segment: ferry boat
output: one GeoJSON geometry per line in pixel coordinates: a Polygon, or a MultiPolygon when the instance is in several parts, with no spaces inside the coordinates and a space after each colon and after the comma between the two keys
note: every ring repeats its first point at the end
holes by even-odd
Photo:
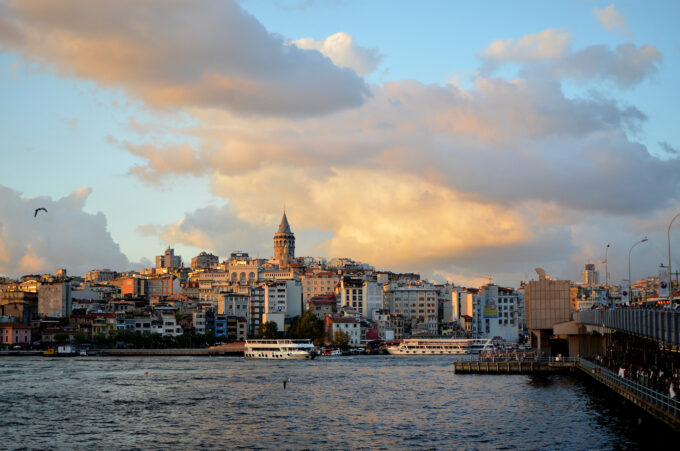
{"type": "Polygon", "coordinates": [[[411,339],[405,339],[400,342],[387,346],[386,348],[389,354],[396,355],[457,355],[474,354],[482,352],[491,351],[493,347],[492,343],[490,339],[439,339],[413,338],[411,339]]]}
{"type": "Polygon", "coordinates": [[[314,346],[310,340],[298,339],[281,339],[277,340],[246,340],[244,351],[244,358],[263,359],[313,359],[316,355],[314,346]]]}

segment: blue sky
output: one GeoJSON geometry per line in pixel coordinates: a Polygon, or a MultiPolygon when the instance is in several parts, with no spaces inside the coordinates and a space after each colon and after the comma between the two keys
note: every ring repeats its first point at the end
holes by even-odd
{"type": "MultiPolygon", "coordinates": [[[[653,273],[663,253],[664,222],[677,208],[677,181],[672,175],[680,143],[677,120],[680,37],[675,26],[678,2],[434,2],[250,1],[161,6],[153,1],[121,12],[112,1],[89,6],[70,0],[56,7],[6,0],[0,4],[0,75],[1,185],[12,190],[0,208],[5,244],[0,243],[0,273],[15,275],[31,269],[51,272],[62,264],[49,243],[33,244],[11,217],[33,197],[48,196],[53,203],[84,186],[91,189],[69,235],[101,211],[111,238],[111,262],[97,262],[87,253],[68,256],[76,271],[108,264],[135,266],[172,244],[187,261],[203,249],[225,255],[238,249],[267,257],[284,202],[298,240],[298,253],[354,257],[388,269],[420,271],[431,277],[473,284],[492,276],[513,286],[538,264],[559,276],[575,279],[584,262],[599,260],[604,241],[616,239],[622,260],[639,235],[650,235],[650,247],[638,250],[648,273],[653,273]],[[287,77],[288,63],[260,72],[273,52],[303,38],[312,38],[295,64],[306,64],[305,72],[287,77]],[[111,52],[110,37],[147,53],[138,67],[111,52]],[[527,56],[520,44],[527,35],[559,46],[556,54],[527,56]],[[343,32],[354,40],[334,54],[320,48],[325,38],[343,32]],[[576,57],[596,46],[614,63],[606,67],[576,57]],[[564,179],[533,177],[529,167],[557,169],[566,160],[564,179]],[[94,55],[68,47],[66,38],[101,45],[94,55]],[[497,61],[484,54],[496,40],[510,40],[497,61]],[[84,25],[84,9],[96,19],[111,17],[100,30],[84,25]],[[610,31],[596,15],[607,8],[619,22],[610,31]],[[617,59],[617,46],[630,45],[639,61],[617,59]],[[431,224],[440,241],[413,235],[431,224]],[[616,170],[637,182],[613,187],[616,170]],[[628,208],[616,198],[619,191],[637,199],[628,208]],[[162,23],[164,17],[190,31],[185,34],[162,23]],[[360,58],[375,65],[365,73],[354,63],[360,58]],[[648,182],[663,178],[667,185],[655,191],[648,182]],[[225,82],[239,97],[221,97],[225,82]],[[599,164],[593,169],[578,161],[591,156],[599,164]],[[143,8],[158,12],[159,20],[147,19],[143,8]],[[578,199],[593,191],[593,205],[578,199]],[[386,134],[368,123],[395,128],[386,134]],[[247,98],[254,92],[267,92],[266,97],[247,98]],[[585,65],[570,73],[574,60],[585,65]],[[518,117],[507,120],[516,104],[518,117]],[[554,39],[568,39],[562,48],[554,39]],[[485,63],[497,68],[484,73],[485,63]],[[22,39],[14,39],[17,24],[22,39]]],[[[623,262],[609,267],[619,277],[628,272],[623,262]]]]}

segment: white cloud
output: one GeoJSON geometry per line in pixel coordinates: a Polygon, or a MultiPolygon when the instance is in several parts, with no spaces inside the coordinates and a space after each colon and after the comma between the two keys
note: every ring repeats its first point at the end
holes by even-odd
{"type": "Polygon", "coordinates": [[[520,75],[525,78],[532,73],[538,74],[534,78],[540,77],[558,80],[571,78],[584,82],[610,80],[622,88],[630,88],[653,76],[658,71],[664,57],[657,48],[651,45],[637,46],[631,43],[621,44],[613,50],[604,45],[593,45],[577,50],[572,50],[569,44],[570,34],[548,29],[537,34],[527,35],[519,39],[496,40],[481,55],[482,61],[481,74],[488,75],[504,64],[517,64],[522,68],[520,75]]]}
{"type": "Polygon", "coordinates": [[[600,23],[607,31],[618,34],[622,34],[630,37],[630,32],[624,15],[616,9],[613,3],[604,8],[594,8],[593,12],[600,23]]]}
{"type": "Polygon", "coordinates": [[[500,63],[509,62],[532,62],[556,59],[564,55],[569,48],[571,36],[569,33],[563,32],[553,29],[548,29],[535,34],[526,35],[521,38],[517,39],[496,40],[489,45],[482,55],[483,59],[490,62],[500,63]]]}
{"type": "Polygon", "coordinates": [[[134,5],[116,0],[89,2],[66,0],[58,2],[34,0],[21,1],[7,0],[0,16],[0,47],[21,53],[28,61],[37,61],[66,75],[91,79],[105,87],[121,87],[156,108],[174,108],[192,105],[210,108],[223,108],[247,114],[304,116],[329,113],[361,105],[370,94],[367,85],[353,71],[337,67],[317,52],[287,45],[283,39],[270,33],[254,18],[233,1],[214,0],[202,2],[200,7],[181,0],[152,0],[134,5]]]}
{"type": "Polygon", "coordinates": [[[106,219],[102,213],[91,214],[82,210],[91,191],[89,187],[78,188],[66,197],[56,200],[49,197],[25,198],[19,193],[0,184],[0,274],[15,276],[27,273],[53,273],[58,268],[65,268],[72,274],[82,274],[90,269],[106,267],[119,270],[127,270],[130,262],[113,240],[107,229],[106,219]],[[41,211],[34,218],[34,208],[47,207],[47,213],[41,211]]]}
{"type": "Polygon", "coordinates": [[[290,42],[299,48],[309,50],[317,50],[332,60],[335,65],[352,69],[359,75],[366,75],[376,71],[380,64],[382,58],[377,49],[368,49],[355,44],[353,35],[343,32],[338,32],[320,41],[316,41],[312,38],[304,38],[292,41],[290,42]]]}

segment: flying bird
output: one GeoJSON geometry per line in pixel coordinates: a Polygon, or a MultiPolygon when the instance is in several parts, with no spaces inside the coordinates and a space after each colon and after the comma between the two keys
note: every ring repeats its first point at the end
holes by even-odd
{"type": "Polygon", "coordinates": [[[36,217],[39,211],[45,211],[46,214],[49,211],[46,208],[42,207],[35,209],[34,213],[34,217],[36,217]]]}

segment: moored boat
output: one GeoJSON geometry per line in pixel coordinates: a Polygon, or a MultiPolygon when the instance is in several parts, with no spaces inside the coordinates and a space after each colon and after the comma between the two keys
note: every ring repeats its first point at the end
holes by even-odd
{"type": "Polygon", "coordinates": [[[245,344],[244,353],[244,358],[263,359],[305,359],[312,360],[315,356],[314,346],[310,340],[292,339],[272,340],[247,340],[245,344]]]}
{"type": "Polygon", "coordinates": [[[389,354],[396,355],[459,355],[472,354],[491,350],[493,346],[490,339],[439,339],[417,338],[411,338],[389,345],[386,348],[389,354]]]}

